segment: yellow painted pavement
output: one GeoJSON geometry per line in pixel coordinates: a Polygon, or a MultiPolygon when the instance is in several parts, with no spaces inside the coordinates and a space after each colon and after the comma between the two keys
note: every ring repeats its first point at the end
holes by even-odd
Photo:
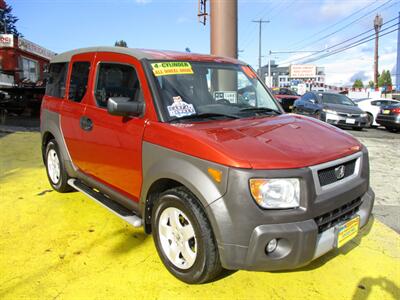
{"type": "Polygon", "coordinates": [[[50,189],[40,157],[40,137],[38,133],[14,133],[0,138],[0,299],[208,299],[212,298],[227,299],[400,299],[400,239],[399,235],[375,219],[362,231],[362,235],[338,250],[333,251],[304,268],[288,272],[254,272],[240,271],[227,274],[219,280],[203,285],[187,285],[175,279],[164,267],[158,257],[151,236],[146,236],[141,229],[133,228],[82,194],[78,193],[60,194],[50,189]]]}

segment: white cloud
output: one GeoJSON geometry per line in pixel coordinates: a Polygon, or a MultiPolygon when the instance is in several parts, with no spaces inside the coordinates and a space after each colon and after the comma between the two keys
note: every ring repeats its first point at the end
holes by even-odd
{"type": "Polygon", "coordinates": [[[320,13],[322,18],[335,18],[349,15],[353,12],[354,12],[358,9],[364,7],[369,3],[367,2],[372,2],[371,0],[367,1],[359,1],[337,0],[326,0],[322,5],[320,8],[320,13]]]}
{"type": "Polygon", "coordinates": [[[144,5],[148,4],[152,2],[152,0],[135,0],[136,3],[140,5],[144,5]]]}
{"type": "Polygon", "coordinates": [[[178,17],[176,21],[177,24],[180,24],[185,23],[190,21],[190,18],[181,16],[182,17],[178,17]]]}

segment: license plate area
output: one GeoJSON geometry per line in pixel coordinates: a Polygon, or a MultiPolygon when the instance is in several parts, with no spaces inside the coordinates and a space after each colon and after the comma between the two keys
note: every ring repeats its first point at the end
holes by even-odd
{"type": "Polygon", "coordinates": [[[347,118],[345,122],[348,124],[355,124],[355,119],[352,119],[348,118],[348,120],[347,118]]]}
{"type": "Polygon", "coordinates": [[[360,220],[360,216],[357,215],[351,219],[344,222],[336,226],[335,230],[336,232],[336,242],[335,246],[338,248],[342,247],[345,244],[354,238],[358,234],[359,230],[360,220]]]}
{"type": "Polygon", "coordinates": [[[390,114],[390,110],[385,110],[384,109],[383,114],[390,114]]]}

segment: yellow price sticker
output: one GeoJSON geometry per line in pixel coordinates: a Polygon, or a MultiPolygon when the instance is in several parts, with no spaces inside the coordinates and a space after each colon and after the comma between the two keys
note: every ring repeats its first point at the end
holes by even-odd
{"type": "Polygon", "coordinates": [[[154,76],[178,75],[185,74],[193,74],[193,72],[191,64],[187,62],[160,62],[156,63],[151,64],[154,76]]]}

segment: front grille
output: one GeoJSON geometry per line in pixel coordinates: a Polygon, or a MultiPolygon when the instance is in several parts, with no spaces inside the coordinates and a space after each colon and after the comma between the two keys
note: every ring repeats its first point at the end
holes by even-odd
{"type": "Polygon", "coordinates": [[[318,234],[332,227],[341,222],[345,221],[349,219],[356,213],[357,213],[361,204],[361,198],[358,198],[340,207],[322,215],[317,217],[314,219],[317,224],[318,228],[318,234]]]}
{"type": "Polygon", "coordinates": [[[351,118],[356,118],[360,117],[360,114],[343,113],[342,113],[338,113],[339,116],[351,118]]]}
{"type": "Polygon", "coordinates": [[[355,171],[356,159],[354,159],[342,164],[337,165],[324,169],[318,171],[318,176],[320,184],[320,186],[324,186],[329,184],[334,183],[352,175],[355,171]],[[338,178],[335,169],[339,167],[344,165],[344,173],[343,177],[338,178]]]}

